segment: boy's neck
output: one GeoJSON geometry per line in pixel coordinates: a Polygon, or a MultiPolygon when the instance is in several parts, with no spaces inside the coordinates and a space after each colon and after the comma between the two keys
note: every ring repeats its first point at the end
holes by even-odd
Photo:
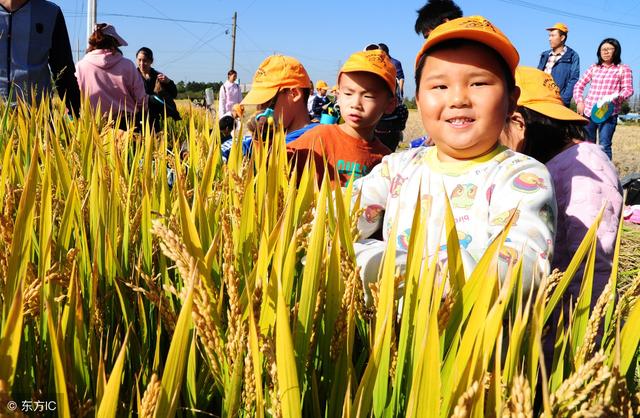
{"type": "Polygon", "coordinates": [[[374,131],[375,127],[367,128],[359,128],[357,129],[350,126],[346,123],[344,123],[339,125],[339,127],[342,131],[348,135],[353,137],[358,138],[367,142],[371,142],[375,139],[374,131]]]}
{"type": "Polygon", "coordinates": [[[308,114],[309,113],[304,112],[298,114],[289,125],[286,130],[287,133],[295,131],[303,128],[309,124],[310,122],[310,118],[308,114]]]}
{"type": "Polygon", "coordinates": [[[467,158],[457,158],[447,154],[443,153],[441,149],[436,145],[436,149],[437,155],[438,160],[443,163],[454,163],[458,162],[461,163],[471,161],[478,159],[495,151],[498,146],[500,145],[498,141],[494,146],[482,154],[467,158]]]}

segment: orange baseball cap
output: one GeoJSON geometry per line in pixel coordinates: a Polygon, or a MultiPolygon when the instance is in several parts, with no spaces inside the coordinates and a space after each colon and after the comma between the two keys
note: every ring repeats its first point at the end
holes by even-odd
{"type": "Polygon", "coordinates": [[[315,85],[316,90],[324,89],[328,89],[328,85],[325,81],[321,80],[318,80],[316,83],[316,87],[315,85]]]}
{"type": "Polygon", "coordinates": [[[438,44],[451,39],[465,39],[481,43],[495,50],[506,62],[513,74],[519,62],[519,55],[516,49],[504,33],[496,27],[488,20],[481,16],[471,16],[454,19],[446,22],[436,27],[429,35],[416,57],[415,66],[417,67],[420,59],[425,53],[429,49],[438,44]]]}
{"type": "Polygon", "coordinates": [[[301,63],[296,59],[292,57],[280,55],[274,55],[268,57],[261,63],[254,76],[251,89],[242,101],[242,104],[260,105],[267,102],[273,98],[279,90],[286,88],[309,88],[312,84],[307,72],[301,63]]]}
{"type": "Polygon", "coordinates": [[[563,23],[559,22],[550,27],[549,27],[545,29],[549,31],[554,30],[559,30],[565,33],[568,33],[569,31],[567,25],[563,23]]]}
{"type": "Polygon", "coordinates": [[[338,81],[341,74],[351,72],[368,72],[376,75],[382,78],[393,95],[396,90],[396,71],[395,67],[383,50],[377,50],[361,51],[353,54],[349,57],[340,70],[338,77],[338,81]]]}
{"type": "Polygon", "coordinates": [[[581,116],[579,114],[564,106],[560,94],[560,90],[551,75],[532,67],[520,66],[516,70],[515,77],[516,85],[520,88],[521,92],[517,105],[526,107],[551,118],[566,121],[575,121],[587,124],[588,120],[581,116]]]}

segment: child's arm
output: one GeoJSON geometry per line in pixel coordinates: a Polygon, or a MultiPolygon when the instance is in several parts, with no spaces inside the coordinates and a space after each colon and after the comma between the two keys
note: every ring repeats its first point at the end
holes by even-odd
{"type": "Polygon", "coordinates": [[[515,263],[520,257],[524,257],[522,270],[523,290],[528,291],[531,285],[537,285],[542,277],[550,273],[550,263],[555,235],[557,208],[551,177],[545,166],[532,158],[516,155],[503,163],[500,172],[496,175],[494,188],[489,205],[489,218],[490,242],[501,232],[510,215],[515,212],[515,220],[506,239],[505,246],[499,255],[499,267],[502,278],[509,263],[515,263]]]}
{"type": "Polygon", "coordinates": [[[382,162],[372,169],[370,173],[354,182],[354,188],[352,206],[360,194],[360,208],[364,210],[358,221],[358,228],[362,238],[368,238],[373,234],[381,227],[390,190],[391,167],[393,159],[391,155],[383,158],[382,162]]]}

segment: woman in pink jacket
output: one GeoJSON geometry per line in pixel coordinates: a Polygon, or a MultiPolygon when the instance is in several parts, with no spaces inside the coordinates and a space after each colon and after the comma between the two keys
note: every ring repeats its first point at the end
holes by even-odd
{"type": "MultiPolygon", "coordinates": [[[[583,127],[588,123],[586,119],[564,106],[557,86],[550,75],[531,67],[519,67],[516,71],[516,84],[522,89],[517,108],[501,138],[503,143],[513,149],[535,158],[544,163],[552,177],[556,196],[558,215],[552,267],[565,271],[582,240],[603,206],[605,210],[598,230],[595,269],[592,298],[592,307],[608,282],[611,269],[617,230],[622,208],[621,187],[615,167],[599,146],[584,140],[583,127]]],[[[582,273],[578,271],[564,296],[565,309],[571,296],[576,303],[580,288],[582,273]]]]}
{"type": "Polygon", "coordinates": [[[126,41],[118,34],[112,25],[105,23],[99,23],[90,38],[86,55],[76,65],[76,74],[81,92],[87,96],[93,108],[100,109],[103,114],[108,115],[111,111],[114,119],[119,112],[121,116],[120,129],[127,130],[127,124],[138,119],[137,115],[146,107],[147,96],[145,91],[144,84],[135,64],[130,60],[123,57],[119,47],[128,45],[126,41]]]}

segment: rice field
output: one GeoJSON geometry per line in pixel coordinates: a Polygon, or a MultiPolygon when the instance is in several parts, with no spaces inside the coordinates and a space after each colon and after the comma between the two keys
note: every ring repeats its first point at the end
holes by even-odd
{"type": "MultiPolygon", "coordinates": [[[[406,272],[396,272],[394,243],[387,248],[371,305],[365,305],[353,248],[358,233],[354,223],[361,212],[351,189],[331,190],[326,177],[319,187],[308,166],[300,178],[288,167],[282,131],[270,142],[256,145],[250,159],[242,159],[240,146],[233,147],[227,164],[221,163],[218,127],[199,109],[188,110],[162,134],[118,132],[88,109],[75,121],[66,117],[60,104],[36,107],[21,106],[14,111],[0,105],[0,240],[5,251],[0,251],[0,414],[5,416],[124,417],[330,417],[637,416],[640,412],[638,349],[640,344],[640,275],[628,279],[624,288],[618,284],[619,242],[614,273],[594,308],[590,307],[597,221],[589,230],[566,272],[554,272],[529,293],[523,291],[518,260],[512,264],[504,281],[498,280],[497,259],[511,222],[487,250],[474,271],[465,274],[457,244],[448,245],[448,263],[423,262],[428,211],[417,202],[406,272]],[[552,313],[567,302],[561,297],[571,280],[582,281],[581,294],[564,316],[552,321],[552,313]],[[186,161],[166,149],[180,140],[189,141],[191,151],[186,161]],[[542,350],[542,334],[554,341],[552,354],[542,350]],[[586,263],[584,277],[574,277],[581,263],[586,263]],[[170,188],[166,174],[175,172],[175,183],[170,188]],[[24,410],[25,405],[56,409],[24,410]],[[396,296],[403,283],[402,299],[396,296]]],[[[452,213],[447,213],[445,229],[452,244],[458,242],[452,213]]]]}

